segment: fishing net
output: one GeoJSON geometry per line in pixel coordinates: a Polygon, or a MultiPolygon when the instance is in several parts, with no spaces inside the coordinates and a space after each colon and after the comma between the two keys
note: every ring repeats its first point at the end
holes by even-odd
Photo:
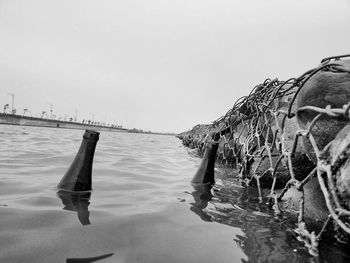
{"type": "Polygon", "coordinates": [[[267,79],[261,84],[255,86],[249,95],[238,100],[228,112],[210,125],[198,125],[190,131],[179,135],[185,145],[198,149],[199,154],[203,154],[205,149],[204,145],[209,139],[220,140],[217,156],[217,161],[238,168],[240,172],[240,178],[250,186],[253,182],[258,188],[260,197],[262,201],[261,188],[269,187],[270,191],[270,201],[277,213],[281,210],[281,200],[290,188],[294,188],[299,192],[298,225],[296,231],[299,237],[315,255],[319,240],[328,227],[333,227],[337,239],[347,243],[350,232],[349,188],[350,184],[350,131],[349,127],[350,121],[350,70],[349,55],[324,58],[318,67],[308,71],[298,78],[292,78],[286,81],[280,81],[276,79],[267,79]],[[323,194],[328,210],[328,216],[319,232],[309,231],[305,219],[305,189],[311,180],[316,180],[323,194]],[[318,85],[322,87],[315,90],[311,88],[318,85]],[[341,87],[336,90],[332,85],[341,87]]]}

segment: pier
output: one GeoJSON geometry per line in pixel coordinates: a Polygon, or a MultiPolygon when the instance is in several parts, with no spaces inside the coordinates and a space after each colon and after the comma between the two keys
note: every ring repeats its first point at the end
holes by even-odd
{"type": "Polygon", "coordinates": [[[85,123],[81,123],[73,121],[67,121],[52,119],[33,117],[26,116],[13,114],[0,113],[0,124],[15,125],[26,126],[30,126],[45,127],[54,128],[77,129],[85,130],[86,129],[93,129],[99,131],[108,131],[123,132],[127,132],[127,129],[118,127],[111,126],[97,125],[85,123]]]}

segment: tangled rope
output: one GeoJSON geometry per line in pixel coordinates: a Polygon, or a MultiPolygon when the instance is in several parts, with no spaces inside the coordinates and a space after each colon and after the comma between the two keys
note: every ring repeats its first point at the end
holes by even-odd
{"type": "Polygon", "coordinates": [[[203,155],[205,142],[209,139],[215,138],[220,140],[217,160],[227,165],[234,166],[240,169],[240,178],[248,184],[255,181],[262,201],[261,188],[266,186],[270,187],[270,200],[276,212],[280,211],[280,202],[288,190],[293,187],[301,194],[299,202],[298,221],[298,227],[296,231],[299,235],[299,239],[303,241],[313,254],[317,254],[317,248],[319,240],[331,222],[334,222],[334,227],[340,234],[339,240],[350,236],[350,216],[349,203],[340,196],[336,182],[339,176],[338,170],[350,157],[350,145],[349,140],[337,155],[330,158],[331,145],[339,132],[333,134],[326,146],[318,132],[325,121],[336,122],[341,119],[342,127],[350,124],[350,100],[341,107],[332,108],[330,104],[323,107],[312,105],[304,105],[297,107],[296,102],[300,94],[311,79],[320,72],[328,72],[350,74],[350,68],[343,66],[339,61],[350,55],[326,58],[322,60],[320,66],[305,73],[298,78],[292,78],[286,81],[266,79],[263,83],[255,86],[249,95],[239,99],[227,113],[216,120],[210,125],[197,125],[192,131],[178,135],[185,145],[198,149],[199,153],[203,155]],[[312,178],[316,178],[322,191],[328,209],[329,215],[318,233],[308,231],[305,221],[305,198],[304,189],[312,178]],[[304,126],[299,120],[306,116],[310,118],[304,126]],[[283,189],[277,194],[276,188],[283,189]]]}

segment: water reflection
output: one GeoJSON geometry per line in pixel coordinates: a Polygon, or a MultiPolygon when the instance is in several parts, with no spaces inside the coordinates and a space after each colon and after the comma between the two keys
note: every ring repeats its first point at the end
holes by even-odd
{"type": "Polygon", "coordinates": [[[87,225],[91,224],[89,218],[89,212],[88,207],[90,203],[91,192],[75,192],[59,191],[58,190],[57,195],[62,201],[63,206],[64,205],[63,209],[66,210],[73,211],[77,212],[78,218],[82,225],[87,225]]]}
{"type": "Polygon", "coordinates": [[[269,209],[267,205],[260,203],[254,188],[231,187],[229,188],[215,186],[213,190],[212,185],[201,185],[193,185],[193,190],[192,195],[195,202],[191,204],[191,211],[195,212],[203,221],[212,221],[231,226],[241,229],[244,234],[233,237],[234,242],[240,247],[248,257],[248,261],[242,260],[242,262],[304,262],[305,256],[308,257],[304,250],[302,255],[298,254],[293,251],[293,247],[298,248],[292,231],[285,231],[289,228],[285,219],[281,218],[274,218],[272,214],[268,212],[269,209]],[[290,247],[285,246],[290,243],[290,247]]]}
{"type": "Polygon", "coordinates": [[[191,193],[194,199],[194,203],[191,203],[191,208],[189,209],[198,215],[199,215],[202,220],[208,222],[212,221],[211,217],[207,213],[203,211],[207,206],[209,201],[211,200],[213,196],[211,192],[212,186],[211,182],[207,184],[192,184],[194,191],[191,193]]]}
{"type": "Polygon", "coordinates": [[[259,196],[257,188],[253,187],[242,187],[237,183],[232,184],[216,185],[193,185],[193,190],[192,194],[194,201],[191,205],[190,210],[199,215],[201,219],[207,222],[216,222],[238,228],[245,234],[233,236],[233,240],[242,250],[247,255],[248,260],[241,259],[243,263],[250,262],[292,262],[297,263],[302,262],[349,262],[349,254],[345,249],[334,247],[335,244],[321,243],[319,248],[320,252],[320,257],[313,257],[308,254],[308,251],[301,242],[298,242],[294,230],[296,226],[296,217],[291,214],[275,215],[272,209],[265,202],[259,202],[259,196]]]}

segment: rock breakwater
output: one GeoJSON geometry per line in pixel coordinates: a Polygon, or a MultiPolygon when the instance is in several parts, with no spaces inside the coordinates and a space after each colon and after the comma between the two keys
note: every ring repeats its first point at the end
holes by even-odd
{"type": "Polygon", "coordinates": [[[350,234],[350,139],[349,135],[350,115],[350,55],[323,58],[320,65],[298,77],[283,81],[276,79],[268,79],[253,88],[249,95],[238,100],[226,114],[210,124],[196,126],[191,130],[177,135],[185,146],[198,149],[198,154],[203,155],[208,142],[214,139],[219,142],[217,156],[217,162],[238,168],[240,172],[239,177],[246,186],[257,185],[260,199],[268,198],[277,213],[287,210],[293,210],[284,205],[287,198],[292,199],[293,209],[297,208],[298,224],[296,231],[300,238],[310,249],[310,253],[317,254],[318,243],[322,236],[329,233],[339,242],[348,243],[350,234]],[[270,188],[269,196],[262,196],[260,188],[270,188]]]}

